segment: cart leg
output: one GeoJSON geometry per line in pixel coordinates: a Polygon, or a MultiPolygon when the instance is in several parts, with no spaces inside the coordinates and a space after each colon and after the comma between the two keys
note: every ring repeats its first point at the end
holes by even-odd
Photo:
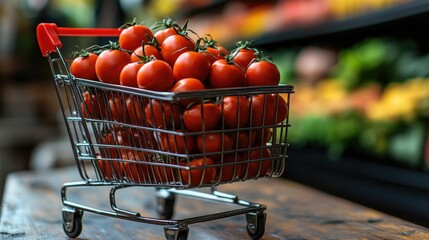
{"type": "Polygon", "coordinates": [[[156,192],[156,202],[157,204],[156,209],[159,216],[163,219],[171,219],[174,213],[174,208],[176,196],[176,194],[164,189],[157,189],[156,192]]]}
{"type": "Polygon", "coordinates": [[[189,230],[188,226],[184,225],[179,225],[181,226],[169,227],[165,227],[164,230],[166,240],[187,240],[188,236],[189,230]]]}
{"type": "Polygon", "coordinates": [[[67,236],[72,237],[70,238],[75,238],[79,236],[82,230],[82,223],[83,211],[81,210],[77,210],[73,208],[69,207],[65,207],[62,209],[63,225],[63,229],[67,236]]]}
{"type": "Polygon", "coordinates": [[[266,213],[264,212],[249,212],[251,213],[246,213],[247,229],[248,235],[252,238],[250,239],[256,240],[261,239],[264,234],[265,230],[266,217],[266,213]]]}

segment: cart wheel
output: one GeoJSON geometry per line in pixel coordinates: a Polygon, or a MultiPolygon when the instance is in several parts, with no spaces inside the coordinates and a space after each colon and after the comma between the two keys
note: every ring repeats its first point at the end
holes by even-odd
{"type": "Polygon", "coordinates": [[[82,223],[83,211],[81,210],[77,210],[70,208],[65,207],[67,208],[63,208],[62,212],[63,214],[63,229],[67,236],[71,237],[69,238],[74,238],[78,237],[81,233],[82,229],[82,223]]]}
{"type": "Polygon", "coordinates": [[[166,240],[186,240],[188,239],[189,229],[187,226],[181,226],[177,227],[165,227],[164,230],[166,240]]]}
{"type": "Polygon", "coordinates": [[[265,230],[266,217],[266,213],[264,212],[257,212],[253,213],[248,213],[246,214],[247,228],[248,235],[249,235],[251,239],[256,240],[261,239],[264,234],[265,230]]]}
{"type": "Polygon", "coordinates": [[[175,194],[163,189],[161,189],[156,191],[157,204],[156,209],[158,214],[160,218],[165,219],[171,219],[174,213],[175,198],[176,198],[175,194]]]}

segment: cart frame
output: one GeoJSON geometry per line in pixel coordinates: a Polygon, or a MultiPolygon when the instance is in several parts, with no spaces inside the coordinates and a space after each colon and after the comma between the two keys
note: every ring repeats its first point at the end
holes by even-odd
{"type": "MultiPolygon", "coordinates": [[[[53,76],[54,83],[75,158],[82,181],[65,183],[60,191],[64,207],[62,211],[64,232],[70,237],[78,237],[82,230],[82,218],[85,211],[116,218],[151,224],[163,225],[166,240],[187,239],[189,231],[188,225],[196,223],[245,214],[247,223],[247,232],[252,239],[259,239],[264,235],[267,206],[243,200],[237,196],[217,191],[215,186],[238,181],[255,180],[261,177],[278,177],[283,173],[287,156],[287,131],[290,126],[288,112],[285,120],[277,124],[264,124],[264,119],[261,126],[227,129],[222,125],[221,130],[209,131],[202,131],[198,133],[185,133],[175,129],[155,128],[144,122],[128,122],[126,116],[130,114],[126,109],[121,118],[116,118],[113,110],[108,110],[102,118],[91,115],[91,109],[98,109],[114,97],[124,100],[134,98],[139,106],[148,99],[149,104],[153,100],[167,103],[171,107],[182,99],[199,99],[203,102],[208,99],[222,100],[226,96],[249,96],[264,94],[264,103],[268,95],[276,94],[275,105],[279,104],[279,97],[286,96],[287,109],[289,110],[290,94],[294,92],[293,86],[289,85],[238,88],[216,89],[201,91],[175,93],[169,92],[157,92],[77,78],[70,73],[67,62],[59,49],[63,46],[58,36],[118,37],[121,29],[61,28],[51,23],[40,23],[36,31],[42,55],[48,58],[53,76]],[[119,208],[116,203],[116,191],[124,189],[143,186],[156,188],[157,211],[160,218],[143,217],[140,213],[119,208]],[[195,136],[200,133],[204,136],[213,133],[222,135],[221,151],[196,153],[172,151],[159,146],[159,136],[163,134],[173,134],[175,139],[195,136]],[[172,219],[176,195],[228,204],[239,207],[239,209],[176,220],[172,219]],[[67,190],[71,188],[92,187],[110,186],[110,205],[113,211],[106,211],[67,200],[67,190]],[[251,134],[255,131],[262,131],[260,138],[266,132],[272,132],[271,142],[260,146],[237,149],[224,149],[225,137],[246,130],[251,134]],[[118,130],[123,128],[132,129],[133,135],[138,135],[137,141],[134,136],[128,145],[116,141],[105,143],[106,133],[115,135],[118,130]],[[194,167],[190,165],[191,159],[198,158],[206,159],[214,157],[221,159],[214,165],[194,167]],[[101,95],[104,103],[88,104],[83,97],[84,92],[95,93],[101,95]],[[204,177],[213,166],[220,170],[220,178],[211,182],[204,182],[204,177]],[[260,151],[260,156],[256,159],[247,158],[239,162],[237,156],[244,153],[249,155],[249,150],[260,151]],[[196,184],[192,182],[191,171],[202,171],[201,178],[196,184]],[[117,153],[121,153],[126,150],[133,153],[133,160],[120,158],[117,153]],[[232,178],[225,180],[222,175],[227,167],[232,168],[232,178]],[[204,193],[191,188],[210,187],[210,193],[204,193]],[[263,174],[262,165],[269,161],[269,172],[263,174]],[[231,163],[226,161],[226,154],[236,155],[231,163]],[[262,151],[267,149],[273,154],[268,157],[263,156],[262,151]],[[258,164],[256,172],[250,170],[251,164],[258,164]],[[182,171],[189,171],[189,177],[183,177],[182,171]],[[146,157],[151,160],[136,161],[146,157]],[[243,174],[242,166],[246,168],[243,174]],[[149,131],[149,137],[145,134],[149,131]]],[[[169,120],[165,115],[165,106],[162,110],[164,127],[169,120]]],[[[178,122],[183,129],[183,118],[178,122]]],[[[147,121],[150,115],[141,117],[147,121]]],[[[177,140],[173,145],[177,150],[177,140]]],[[[264,107],[261,112],[269,111],[264,107]]]]}

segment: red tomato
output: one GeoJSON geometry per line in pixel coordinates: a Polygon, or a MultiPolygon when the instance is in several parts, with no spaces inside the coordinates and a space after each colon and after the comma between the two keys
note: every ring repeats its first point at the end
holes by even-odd
{"type": "Polygon", "coordinates": [[[243,69],[245,70],[247,69],[249,65],[256,56],[254,51],[250,49],[243,48],[238,51],[238,53],[231,59],[243,69]]]}
{"type": "Polygon", "coordinates": [[[243,127],[247,124],[249,119],[250,105],[249,101],[243,96],[226,96],[223,100],[223,105],[221,102],[218,106],[220,111],[223,112],[223,120],[226,128],[238,128],[243,127]]]}
{"type": "Polygon", "coordinates": [[[288,114],[288,109],[286,100],[283,98],[281,94],[271,94],[271,96],[275,99],[277,108],[277,118],[276,122],[279,123],[283,122],[286,118],[288,114]]]}
{"type": "MultiPolygon", "coordinates": [[[[194,152],[196,148],[195,139],[193,136],[187,135],[184,136],[179,134],[167,133],[162,133],[162,131],[159,135],[160,143],[160,149],[167,152],[183,154],[189,154],[194,152]]],[[[183,131],[179,130],[176,131],[179,133],[183,133],[183,131]]]]}
{"type": "Polygon", "coordinates": [[[121,135],[116,132],[113,133],[109,132],[110,133],[103,134],[102,138],[99,140],[101,144],[108,145],[110,146],[106,146],[100,147],[100,155],[102,158],[117,159],[121,157],[123,153],[118,146],[123,145],[124,145],[124,142],[121,135]]]}
{"type": "Polygon", "coordinates": [[[240,155],[232,154],[226,154],[228,155],[224,155],[222,162],[219,162],[223,165],[218,169],[218,174],[217,174],[222,182],[235,180],[237,177],[241,176],[242,172],[242,168],[241,157],[240,155]],[[236,163],[234,164],[227,164],[229,163],[236,163]]]}
{"type": "Polygon", "coordinates": [[[198,158],[189,161],[189,163],[185,162],[182,162],[181,165],[189,167],[191,169],[181,169],[180,172],[182,181],[186,184],[188,184],[192,187],[196,187],[202,184],[210,184],[215,180],[216,176],[216,171],[217,173],[216,167],[209,167],[216,163],[210,158],[198,158]]]}
{"type": "Polygon", "coordinates": [[[241,87],[245,86],[245,72],[236,65],[232,63],[228,63],[225,59],[221,59],[214,62],[211,66],[209,76],[209,83],[212,88],[220,88],[237,87],[241,87]]]}
{"type": "Polygon", "coordinates": [[[150,29],[146,26],[142,25],[135,25],[127,28],[123,30],[122,31],[119,36],[119,44],[121,48],[126,50],[133,51],[138,47],[142,45],[142,42],[146,43],[152,39],[153,35],[153,34],[150,29]]]}
{"type": "MultiPolygon", "coordinates": [[[[124,128],[117,130],[115,134],[116,134],[117,138],[121,140],[121,145],[126,146],[128,146],[137,147],[139,143],[137,142],[133,132],[128,128],[124,128]]],[[[121,149],[122,155],[127,154],[127,150],[128,151],[130,150],[121,149]]]]}
{"type": "Polygon", "coordinates": [[[273,95],[265,94],[260,94],[258,95],[251,96],[251,97],[249,101],[251,106],[251,126],[262,126],[271,125],[275,124],[275,115],[276,111],[275,106],[275,101],[274,97],[271,96],[273,95]]]}
{"type": "Polygon", "coordinates": [[[138,98],[134,96],[131,96],[126,99],[127,119],[128,119],[130,124],[132,124],[142,126],[147,126],[145,119],[144,111],[147,104],[147,100],[145,97],[144,99],[138,98]]]}
{"type": "Polygon", "coordinates": [[[246,85],[249,86],[255,86],[274,85],[278,85],[280,81],[280,73],[276,65],[270,62],[266,61],[258,61],[250,64],[251,65],[247,68],[245,76],[246,76],[246,85]]]}
{"type": "Polygon", "coordinates": [[[129,122],[129,119],[127,119],[126,110],[127,109],[126,104],[123,100],[121,96],[115,96],[110,99],[109,100],[109,106],[110,110],[108,113],[108,118],[111,120],[123,122],[129,122]]]}
{"type": "MultiPolygon", "coordinates": [[[[157,165],[153,165],[152,170],[153,168],[154,177],[153,177],[156,183],[169,183],[174,181],[178,181],[179,177],[178,178],[179,173],[178,168],[173,167],[169,166],[164,166],[164,165],[168,164],[164,162],[157,165]]],[[[171,163],[168,163],[169,164],[177,164],[176,160],[171,160],[171,163]]]]}
{"type": "Polygon", "coordinates": [[[105,50],[98,56],[95,67],[97,76],[100,81],[107,83],[116,84],[120,85],[120,74],[124,66],[131,62],[129,54],[123,51],[119,50],[105,50]]]}
{"type": "Polygon", "coordinates": [[[167,37],[161,45],[160,47],[163,60],[167,62],[170,66],[174,66],[175,63],[177,59],[181,54],[185,52],[194,50],[195,48],[195,43],[188,37],[180,35],[172,35],[168,37],[167,37]]]}
{"type": "Polygon", "coordinates": [[[263,148],[261,149],[256,149],[252,150],[251,149],[249,153],[246,152],[242,154],[242,161],[248,161],[247,163],[243,163],[242,177],[247,179],[252,178],[265,176],[269,174],[271,170],[272,160],[270,159],[271,157],[271,151],[267,148],[263,148]],[[249,160],[258,160],[259,158],[259,161],[254,161],[250,162],[249,160]],[[267,160],[262,160],[262,159],[266,159],[267,160]]]}
{"type": "Polygon", "coordinates": [[[152,149],[159,150],[157,142],[154,135],[154,132],[144,129],[139,130],[130,128],[128,128],[126,138],[124,137],[124,133],[122,134],[124,141],[124,145],[139,148],[152,149]]]}
{"type": "Polygon", "coordinates": [[[235,146],[239,149],[245,149],[254,146],[255,141],[257,134],[256,130],[252,130],[250,131],[240,131],[237,137],[237,133],[234,133],[232,137],[232,138],[235,142],[234,148],[235,146]]]}
{"type": "Polygon", "coordinates": [[[120,84],[126,86],[135,87],[137,88],[138,87],[137,80],[137,74],[140,69],[143,65],[142,63],[134,62],[125,65],[120,74],[120,84]]]}
{"type": "Polygon", "coordinates": [[[217,133],[208,133],[202,134],[197,136],[197,147],[200,153],[209,153],[225,151],[232,150],[233,148],[233,143],[234,145],[233,139],[228,135],[223,133],[219,133],[215,132],[217,133]]]}
{"type": "MultiPolygon", "coordinates": [[[[205,87],[201,81],[197,79],[193,78],[185,78],[180,80],[175,83],[171,90],[171,92],[181,92],[192,91],[203,90],[206,88],[205,87]]],[[[195,102],[199,102],[200,98],[188,98],[186,99],[180,100],[180,104],[185,107],[187,107],[190,103],[195,102]]]]}
{"type": "Polygon", "coordinates": [[[212,64],[217,60],[222,59],[226,58],[224,57],[229,54],[227,50],[223,47],[221,46],[217,46],[215,47],[207,47],[204,52],[208,59],[211,65],[212,64]]]}
{"type": "Polygon", "coordinates": [[[109,180],[119,179],[123,174],[123,166],[117,161],[106,160],[102,158],[99,154],[96,154],[96,157],[98,165],[101,171],[100,173],[102,176],[100,177],[104,180],[111,181],[109,180]]]}
{"type": "Polygon", "coordinates": [[[207,103],[193,105],[184,111],[183,115],[183,119],[185,127],[191,132],[208,131],[216,129],[220,119],[220,112],[218,108],[214,103],[206,102],[207,103]]]}
{"type": "Polygon", "coordinates": [[[210,70],[210,63],[208,59],[205,54],[200,52],[189,51],[181,54],[177,59],[173,67],[173,74],[176,81],[186,78],[195,78],[203,82],[204,82],[208,75],[210,70]]]}
{"type": "Polygon", "coordinates": [[[80,78],[98,81],[98,78],[95,69],[95,65],[98,57],[99,56],[93,53],[90,53],[86,56],[78,57],[73,60],[71,64],[70,69],[71,74],[78,78],[80,78]]]}
{"type": "Polygon", "coordinates": [[[85,91],[82,95],[83,98],[83,102],[81,102],[81,110],[84,118],[97,118],[102,116],[106,111],[106,106],[104,102],[101,98],[100,100],[97,95],[93,94],[92,95],[89,91],[85,91]]]}
{"type": "Polygon", "coordinates": [[[156,47],[148,44],[144,45],[144,54],[141,46],[134,50],[134,51],[130,58],[132,62],[140,62],[143,60],[139,57],[145,56],[148,57],[152,56],[159,60],[162,60],[162,56],[159,49],[156,47]]]}
{"type": "Polygon", "coordinates": [[[147,156],[144,155],[144,153],[137,151],[126,151],[128,152],[122,155],[122,159],[127,160],[123,163],[124,173],[124,174],[128,180],[138,183],[145,183],[149,182],[150,173],[148,167],[148,165],[143,162],[148,161],[147,156]]]}
{"type": "Polygon", "coordinates": [[[144,64],[140,69],[137,75],[137,83],[139,87],[144,89],[156,91],[168,91],[172,87],[174,83],[173,72],[171,67],[165,62],[161,60],[155,60],[144,64]]]}
{"type": "Polygon", "coordinates": [[[160,128],[167,129],[174,128],[176,129],[180,128],[180,114],[178,110],[178,106],[167,101],[160,101],[153,99],[146,105],[145,112],[148,123],[152,126],[156,128],[160,128]]]}
{"type": "Polygon", "coordinates": [[[159,44],[162,44],[165,40],[167,38],[172,35],[177,35],[177,34],[176,30],[172,27],[170,27],[165,29],[157,31],[154,35],[159,44]]]}
{"type": "Polygon", "coordinates": [[[273,130],[270,128],[263,128],[261,129],[257,129],[255,135],[256,136],[255,139],[254,146],[266,146],[267,143],[270,142],[271,139],[273,134],[273,130]]]}

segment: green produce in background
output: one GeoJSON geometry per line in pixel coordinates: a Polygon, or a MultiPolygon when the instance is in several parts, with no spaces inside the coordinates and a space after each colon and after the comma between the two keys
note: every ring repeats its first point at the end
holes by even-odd
{"type": "MultiPolygon", "coordinates": [[[[308,147],[308,146],[323,147],[328,150],[329,158],[338,159],[349,150],[384,161],[394,161],[401,165],[423,170],[428,169],[424,154],[425,144],[428,132],[429,100],[429,60],[429,54],[420,54],[416,44],[410,40],[399,40],[384,38],[373,38],[354,45],[350,48],[339,51],[337,63],[331,68],[327,77],[309,82],[300,78],[302,74],[299,69],[295,69],[296,94],[292,95],[291,106],[291,124],[288,140],[295,146],[308,147]]],[[[295,65],[302,55],[309,47],[297,52],[295,60],[295,65]]],[[[285,68],[281,70],[290,74],[291,70],[285,68]]],[[[285,56],[294,56],[291,52],[286,52],[285,56]]],[[[291,64],[286,62],[282,64],[291,64]]]]}

